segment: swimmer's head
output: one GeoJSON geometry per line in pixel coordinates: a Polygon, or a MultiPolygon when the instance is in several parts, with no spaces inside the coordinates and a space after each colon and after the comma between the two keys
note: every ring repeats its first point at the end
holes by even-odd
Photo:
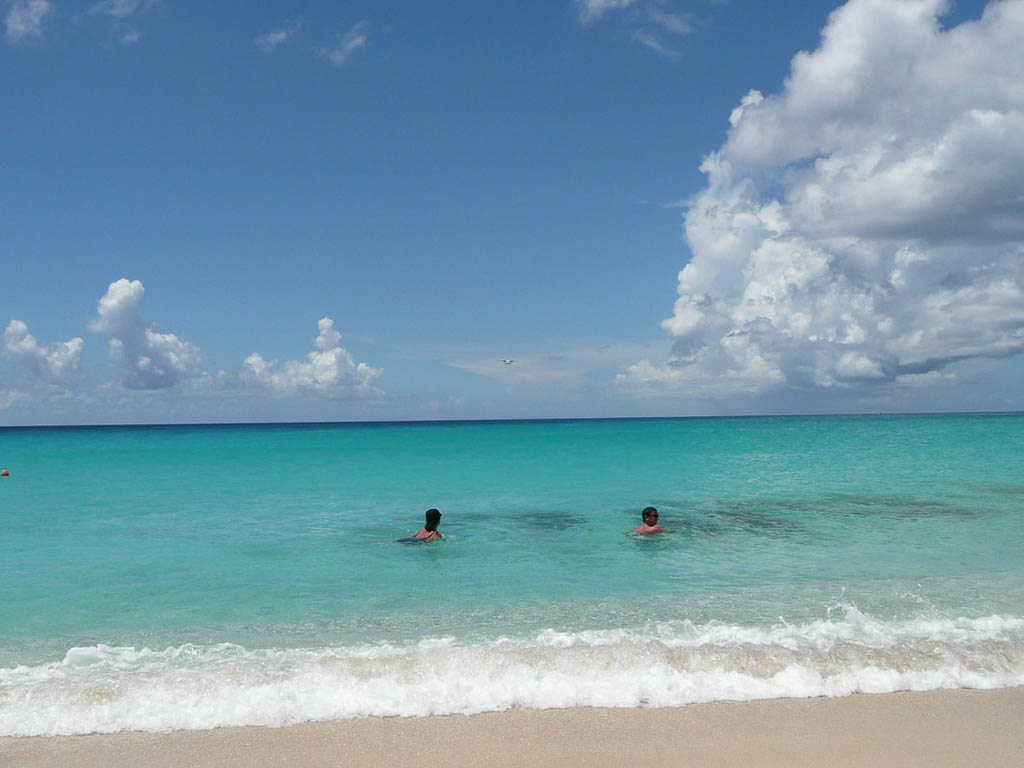
{"type": "Polygon", "coordinates": [[[425,517],[425,530],[429,532],[432,531],[436,531],[442,516],[438,509],[434,508],[426,510],[425,517]]]}
{"type": "Polygon", "coordinates": [[[659,516],[657,509],[653,507],[649,506],[642,510],[642,519],[645,525],[651,526],[655,526],[658,524],[659,516]]]}

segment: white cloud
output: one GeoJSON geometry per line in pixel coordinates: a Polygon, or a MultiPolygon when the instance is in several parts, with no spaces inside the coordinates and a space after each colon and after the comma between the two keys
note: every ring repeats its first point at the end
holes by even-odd
{"type": "Polygon", "coordinates": [[[634,30],[631,34],[631,39],[662,56],[670,58],[678,57],[682,53],[667,46],[654,34],[645,30],[634,30]]]}
{"type": "Polygon", "coordinates": [[[581,22],[587,24],[597,21],[610,11],[619,10],[627,10],[622,16],[622,22],[630,31],[629,35],[631,40],[666,58],[676,58],[682,53],[673,46],[672,39],[692,34],[692,24],[687,16],[666,10],[665,0],[650,0],[645,3],[640,3],[635,0],[576,0],[581,22]]]}
{"type": "Polygon", "coordinates": [[[9,41],[15,42],[27,37],[42,37],[42,19],[53,10],[49,0],[19,0],[11,5],[5,18],[6,36],[9,41]]]}
{"type": "Polygon", "coordinates": [[[577,5],[581,19],[585,22],[595,21],[601,17],[608,11],[626,8],[634,4],[637,0],[577,0],[577,5]]]}
{"type": "Polygon", "coordinates": [[[746,363],[729,368],[721,368],[711,375],[704,369],[690,365],[679,365],[673,361],[665,365],[655,365],[645,359],[628,367],[615,379],[619,385],[635,396],[652,396],[675,392],[700,397],[725,398],[759,393],[767,383],[780,383],[783,379],[779,369],[756,353],[747,355],[746,363]]]}
{"type": "MultiPolygon", "coordinates": [[[[316,393],[337,399],[374,397],[381,393],[373,386],[373,381],[381,374],[381,370],[356,362],[350,354],[340,346],[341,334],[333,328],[333,319],[325,317],[318,321],[319,334],[315,340],[316,349],[309,352],[306,361],[290,360],[279,366],[276,361],[267,361],[258,353],[254,352],[245,359],[243,368],[237,377],[238,383],[245,387],[266,389],[279,394],[316,393]]],[[[232,377],[225,375],[229,383],[232,377]]]]}
{"type": "Polygon", "coordinates": [[[134,26],[128,22],[133,18],[139,17],[161,5],[161,0],[104,0],[92,6],[88,12],[90,15],[110,17],[109,28],[111,36],[123,45],[133,45],[141,41],[142,33],[134,26]]]}
{"type": "Polygon", "coordinates": [[[936,371],[931,371],[924,374],[909,374],[897,376],[895,382],[897,385],[905,387],[922,387],[933,386],[939,384],[949,384],[955,381],[957,377],[953,374],[936,371]]]}
{"type": "Polygon", "coordinates": [[[29,399],[28,393],[11,389],[7,389],[2,386],[2,381],[0,381],[0,411],[4,411],[15,405],[23,402],[29,399]]]}
{"type": "Polygon", "coordinates": [[[144,13],[160,4],[160,0],[103,0],[90,9],[90,14],[102,14],[111,16],[119,19],[144,13]]]}
{"type": "Polygon", "coordinates": [[[647,14],[651,21],[665,32],[671,34],[682,36],[688,35],[693,32],[693,26],[689,18],[682,14],[668,12],[658,5],[650,5],[647,10],[647,14]]]}
{"type": "Polygon", "coordinates": [[[71,385],[81,377],[80,361],[84,344],[82,339],[77,337],[65,342],[58,342],[43,346],[39,344],[24,322],[12,319],[6,327],[3,337],[3,352],[4,356],[15,361],[17,369],[30,383],[37,382],[66,386],[71,385]]]}
{"type": "Polygon", "coordinates": [[[281,45],[289,41],[296,33],[300,29],[302,22],[298,19],[287,21],[284,26],[279,29],[257,36],[254,41],[256,46],[265,53],[271,53],[281,45]]]}
{"type": "Polygon", "coordinates": [[[370,42],[368,34],[368,22],[362,21],[355,25],[346,33],[337,35],[337,44],[332,48],[321,48],[319,53],[336,66],[341,66],[358,51],[369,46],[370,42]]]}
{"type": "Polygon", "coordinates": [[[992,2],[981,19],[943,30],[937,18],[948,6],[943,0],[852,0],[831,14],[817,51],[797,53],[783,91],[767,97],[752,91],[732,113],[727,142],[703,161],[708,186],[691,201],[684,220],[692,259],[679,274],[678,301],[663,326],[674,338],[674,357],[664,366],[644,361],[625,370],[617,379],[622,388],[645,395],[656,391],[706,395],[768,390],[785,385],[801,388],[865,387],[882,383],[915,386],[948,381],[940,372],[952,362],[980,357],[1006,357],[1024,350],[1024,83],[1024,0],[992,2]]]}
{"type": "Polygon", "coordinates": [[[172,333],[157,333],[151,325],[144,322],[139,312],[139,306],[144,294],[143,284],[137,280],[132,281],[122,278],[110,284],[106,293],[99,301],[97,308],[98,316],[88,327],[94,332],[107,334],[109,338],[109,351],[111,359],[121,364],[126,371],[121,383],[128,389],[152,390],[165,389],[202,376],[200,368],[201,352],[196,346],[172,333]]]}

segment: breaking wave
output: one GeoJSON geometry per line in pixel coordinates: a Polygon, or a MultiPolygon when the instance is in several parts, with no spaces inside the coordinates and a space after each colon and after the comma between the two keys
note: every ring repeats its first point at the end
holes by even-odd
{"type": "Polygon", "coordinates": [[[498,636],[470,641],[436,636],[403,645],[385,643],[343,647],[251,649],[228,643],[203,646],[187,644],[161,650],[100,645],[70,648],[59,662],[0,669],[0,735],[19,736],[143,730],[156,731],[249,725],[280,726],[306,721],[373,716],[421,716],[527,708],[680,706],[695,702],[825,696],[946,688],[991,688],[1024,685],[1024,618],[996,615],[979,618],[920,618],[897,622],[882,621],[847,605],[834,607],[827,618],[793,625],[782,620],[763,626],[718,623],[664,622],[641,627],[569,632],[549,629],[523,637],[498,636]]]}

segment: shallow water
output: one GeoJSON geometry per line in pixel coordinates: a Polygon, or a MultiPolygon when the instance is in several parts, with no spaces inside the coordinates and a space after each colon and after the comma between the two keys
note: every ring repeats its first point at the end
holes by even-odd
{"type": "Polygon", "coordinates": [[[670,705],[704,700],[1024,683],[1024,415],[942,415],[344,425],[0,429],[0,463],[11,470],[0,489],[0,735],[271,724],[360,715],[482,711],[513,706],[670,705]],[[429,506],[441,508],[444,540],[415,547],[394,542],[418,529],[429,506]],[[626,535],[651,503],[674,534],[644,539],[626,535]]]}

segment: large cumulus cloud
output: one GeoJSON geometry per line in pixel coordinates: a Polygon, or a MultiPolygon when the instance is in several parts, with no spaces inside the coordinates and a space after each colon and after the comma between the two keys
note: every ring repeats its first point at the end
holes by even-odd
{"type": "Polygon", "coordinates": [[[945,30],[940,23],[945,0],[852,0],[831,14],[817,50],[796,55],[782,92],[766,97],[752,90],[732,113],[727,142],[703,161],[708,186],[691,201],[684,222],[692,259],[679,274],[678,301],[663,327],[674,337],[674,356],[665,365],[642,361],[620,374],[618,384],[636,392],[679,392],[714,395],[764,391],[783,386],[825,388],[927,383],[940,380],[949,363],[970,358],[1010,356],[1024,350],[1024,61],[1024,0],[993,1],[980,19],[945,30]]]}
{"type": "Polygon", "coordinates": [[[172,333],[158,333],[153,326],[142,319],[139,309],[145,290],[141,281],[122,278],[109,285],[108,289],[97,305],[97,316],[88,327],[94,332],[107,334],[110,358],[121,365],[124,371],[121,384],[128,389],[149,390],[165,389],[200,376],[201,353],[198,347],[172,333]]]}

